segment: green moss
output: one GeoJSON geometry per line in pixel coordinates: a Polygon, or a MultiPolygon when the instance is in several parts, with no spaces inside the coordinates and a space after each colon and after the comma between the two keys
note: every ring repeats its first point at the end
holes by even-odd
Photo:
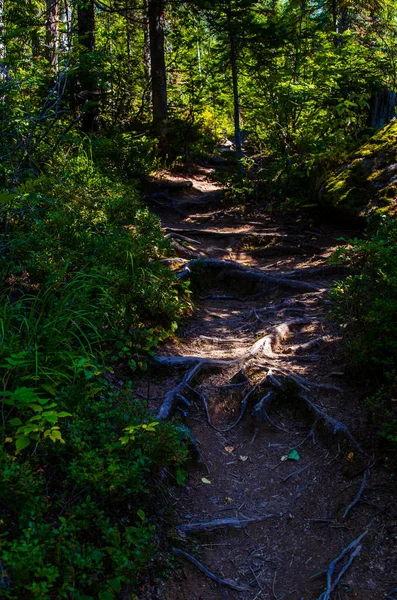
{"type": "Polygon", "coordinates": [[[397,176],[397,121],[393,121],[383,128],[351,155],[344,166],[336,172],[332,173],[327,179],[321,191],[321,203],[335,211],[350,216],[364,215],[369,212],[380,211],[393,212],[396,204],[394,200],[397,196],[397,184],[395,180],[397,176]]]}

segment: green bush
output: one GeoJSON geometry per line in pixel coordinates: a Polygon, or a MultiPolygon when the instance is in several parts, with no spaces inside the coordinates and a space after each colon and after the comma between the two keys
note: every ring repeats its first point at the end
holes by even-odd
{"type": "Polygon", "coordinates": [[[0,532],[1,566],[4,571],[2,597],[13,599],[28,599],[67,598],[104,599],[117,597],[122,583],[135,583],[154,552],[153,537],[155,527],[149,513],[160,471],[163,467],[176,468],[187,458],[181,435],[173,425],[151,423],[151,417],[141,403],[132,402],[130,389],[115,394],[104,381],[94,384],[102,386],[101,399],[95,398],[79,406],[63,428],[64,444],[40,444],[37,451],[30,455],[23,451],[16,457],[3,450],[0,454],[2,477],[0,488],[0,532]]]}
{"type": "Polygon", "coordinates": [[[336,309],[345,329],[347,339],[352,351],[353,360],[357,363],[375,365],[378,369],[389,370],[397,366],[397,332],[395,326],[397,311],[397,222],[392,218],[385,218],[379,223],[373,224],[364,240],[354,240],[337,254],[338,258],[353,268],[353,274],[335,285],[332,293],[333,299],[337,302],[336,309]]]}
{"type": "Polygon", "coordinates": [[[158,150],[155,141],[145,136],[134,132],[128,133],[118,133],[109,138],[97,138],[92,141],[92,146],[95,163],[98,168],[109,176],[126,181],[140,179],[154,169],[159,166],[159,160],[156,156],[158,150]]]}
{"type": "Polygon", "coordinates": [[[160,478],[180,481],[181,466],[187,454],[184,436],[174,424],[157,424],[142,404],[133,399],[132,382],[135,370],[147,368],[147,360],[156,345],[175,330],[179,318],[188,308],[187,291],[158,259],[170,252],[169,244],[163,237],[159,221],[142,206],[134,189],[104,176],[82,149],[55,157],[49,170],[36,179],[29,179],[13,193],[0,196],[1,221],[5,224],[1,237],[0,272],[2,287],[0,302],[1,445],[0,450],[0,596],[11,600],[61,598],[108,600],[121,597],[124,584],[134,584],[155,550],[155,521],[151,513],[160,478]]]}
{"type": "Polygon", "coordinates": [[[344,280],[335,284],[332,291],[332,296],[335,301],[335,310],[345,334],[353,362],[366,369],[376,383],[382,382],[381,389],[368,401],[377,417],[383,420],[382,433],[397,444],[397,421],[390,418],[393,408],[393,400],[396,396],[397,384],[397,331],[396,327],[397,311],[397,221],[392,217],[383,217],[371,223],[366,238],[351,241],[348,246],[338,251],[336,258],[351,266],[353,273],[344,280]]]}

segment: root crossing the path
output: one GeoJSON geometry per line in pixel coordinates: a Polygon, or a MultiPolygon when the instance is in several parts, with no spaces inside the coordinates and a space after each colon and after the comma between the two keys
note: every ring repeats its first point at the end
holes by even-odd
{"type": "Polygon", "coordinates": [[[166,581],[160,578],[156,590],[149,583],[138,600],[269,600],[287,598],[299,600],[374,600],[386,596],[397,582],[397,560],[384,532],[390,531],[390,512],[397,511],[395,491],[373,453],[362,416],[363,390],[345,374],[346,352],[340,331],[330,312],[329,288],[335,280],[346,276],[346,269],[328,262],[343,232],[332,231],[306,217],[301,228],[293,219],[276,219],[259,210],[247,216],[223,203],[223,191],[210,183],[204,193],[195,193],[196,184],[176,179],[148,196],[148,203],[158,209],[164,232],[174,247],[175,257],[165,260],[180,279],[189,281],[195,310],[180,327],[175,338],[160,347],[140,390],[158,420],[175,419],[191,434],[193,455],[198,459],[188,467],[186,486],[177,488],[170,500],[177,514],[168,531],[169,553],[176,558],[177,567],[166,581]],[[381,581],[387,565],[391,575],[381,581]]]}

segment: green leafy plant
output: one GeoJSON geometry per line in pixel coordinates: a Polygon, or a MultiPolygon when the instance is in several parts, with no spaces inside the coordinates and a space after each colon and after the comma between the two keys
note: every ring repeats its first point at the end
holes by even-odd
{"type": "Polygon", "coordinates": [[[391,441],[397,443],[397,422],[394,417],[394,399],[396,395],[397,371],[397,334],[395,326],[397,311],[397,225],[394,217],[382,217],[371,222],[367,237],[361,240],[355,239],[336,253],[334,260],[342,261],[350,266],[354,273],[334,285],[332,295],[335,305],[334,311],[339,320],[351,353],[351,358],[354,363],[366,369],[366,373],[372,375],[372,379],[379,388],[378,392],[367,401],[377,421],[381,423],[381,431],[391,441]]]}

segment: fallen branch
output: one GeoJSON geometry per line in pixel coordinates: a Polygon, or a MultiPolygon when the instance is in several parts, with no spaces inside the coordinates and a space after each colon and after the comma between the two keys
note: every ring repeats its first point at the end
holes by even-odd
{"type": "Polygon", "coordinates": [[[318,598],[318,600],[330,600],[331,594],[339,583],[342,577],[351,565],[354,559],[360,552],[362,548],[360,542],[364,536],[369,532],[367,530],[353,541],[345,548],[342,551],[330,564],[326,572],[327,580],[327,585],[326,589],[318,598]],[[332,581],[333,576],[337,565],[351,550],[351,554],[347,562],[341,569],[336,578],[332,581]]]}
{"type": "Polygon", "coordinates": [[[177,527],[176,531],[180,536],[185,537],[188,535],[213,533],[212,532],[222,529],[230,528],[235,529],[241,529],[252,523],[260,522],[275,516],[272,514],[268,514],[257,517],[240,519],[234,518],[215,519],[211,521],[184,524],[177,527]]]}
{"type": "Polygon", "coordinates": [[[175,553],[183,556],[193,564],[205,575],[209,578],[216,582],[218,585],[227,587],[233,590],[241,592],[248,591],[250,587],[243,585],[241,585],[236,582],[232,580],[220,577],[212,572],[195,558],[190,554],[178,548],[173,547],[172,551],[175,553]]]}
{"type": "Polygon", "coordinates": [[[348,514],[353,507],[358,503],[365,488],[367,479],[368,471],[367,473],[367,469],[364,473],[360,487],[356,495],[353,500],[348,506],[345,511],[342,517],[342,520],[345,519],[348,514]]]}

